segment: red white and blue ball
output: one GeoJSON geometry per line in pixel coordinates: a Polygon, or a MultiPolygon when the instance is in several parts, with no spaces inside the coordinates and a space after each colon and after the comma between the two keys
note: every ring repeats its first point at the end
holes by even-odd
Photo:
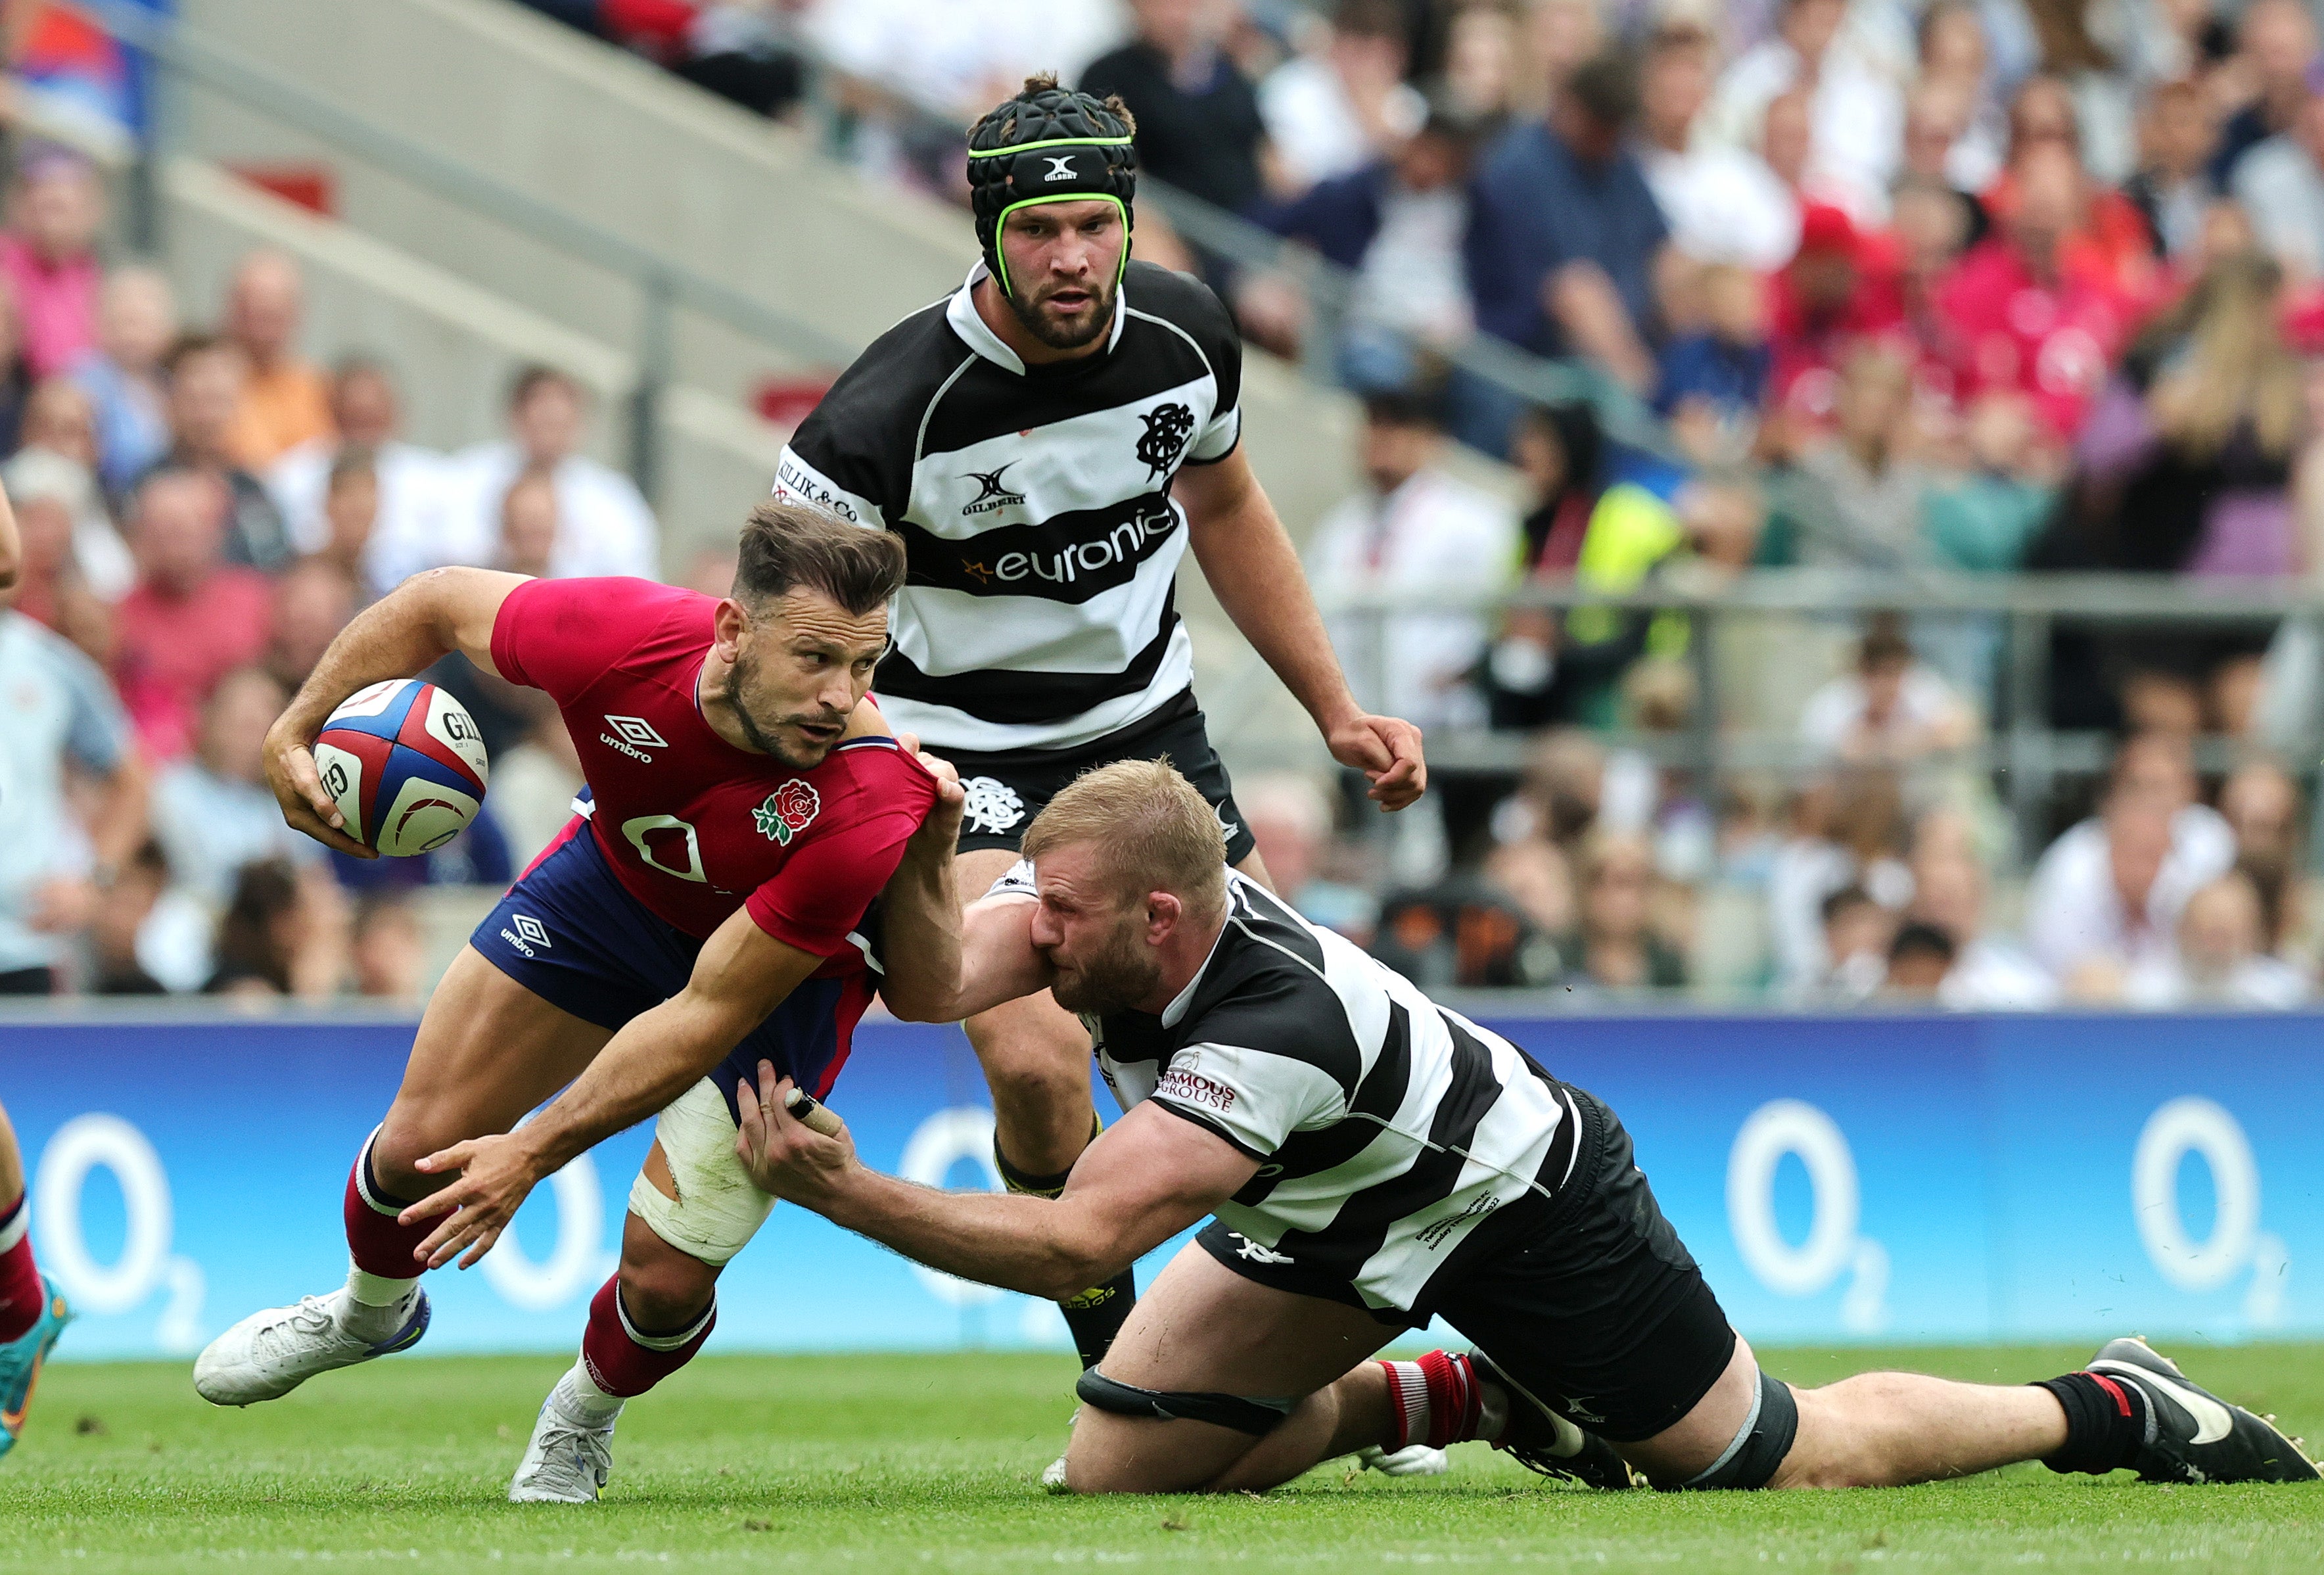
{"type": "Polygon", "coordinates": [[[458,701],[434,685],[406,677],[373,684],[348,698],[329,716],[311,751],[323,785],[345,816],[346,834],[386,856],[413,856],[441,847],[464,831],[479,811],[488,779],[488,758],[476,723],[458,701]]]}

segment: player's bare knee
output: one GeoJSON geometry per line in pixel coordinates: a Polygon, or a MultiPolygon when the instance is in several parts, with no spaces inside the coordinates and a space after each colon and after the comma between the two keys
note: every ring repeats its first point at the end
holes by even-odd
{"type": "Polygon", "coordinates": [[[717,1271],[652,1238],[655,1249],[641,1249],[626,1239],[619,1273],[622,1298],[632,1318],[646,1328],[660,1331],[680,1327],[699,1316],[714,1296],[717,1271]]]}
{"type": "Polygon", "coordinates": [[[438,1103],[398,1098],[383,1121],[370,1151],[374,1178],[392,1196],[416,1201],[440,1188],[450,1177],[420,1172],[417,1162],[450,1146],[481,1135],[471,1123],[461,1122],[456,1112],[438,1103]]]}

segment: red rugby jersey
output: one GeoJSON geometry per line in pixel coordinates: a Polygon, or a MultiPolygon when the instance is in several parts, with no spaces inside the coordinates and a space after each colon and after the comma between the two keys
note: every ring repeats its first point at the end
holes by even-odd
{"type": "Polygon", "coordinates": [[[771,937],[819,956],[835,956],[900,861],[904,844],[934,802],[935,779],[891,739],[869,736],[840,744],[818,768],[799,772],[721,739],[699,711],[696,686],[714,640],[715,597],[631,577],[530,580],[509,594],[496,619],[490,650],[502,676],[549,693],[558,703],[593,794],[592,833],[629,893],[668,925],[705,938],[740,907],[771,937]]]}

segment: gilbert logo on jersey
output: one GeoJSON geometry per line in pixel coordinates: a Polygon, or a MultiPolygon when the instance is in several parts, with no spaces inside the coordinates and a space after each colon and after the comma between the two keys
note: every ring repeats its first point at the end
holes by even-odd
{"type": "Polygon", "coordinates": [[[786,848],[797,834],[811,824],[820,810],[820,798],[815,788],[802,779],[794,778],[785,783],[752,811],[758,831],[786,848]]]}

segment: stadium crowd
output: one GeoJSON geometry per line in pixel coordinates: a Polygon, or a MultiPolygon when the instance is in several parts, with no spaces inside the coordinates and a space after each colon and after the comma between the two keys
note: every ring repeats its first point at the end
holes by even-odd
{"type": "MultiPolygon", "coordinates": [[[[1047,66],[1130,104],[1148,172],[1286,236],[1346,271],[1345,311],[1323,311],[1298,271],[1241,266],[1177,245],[1156,207],[1140,207],[1140,248],[1206,272],[1260,344],[1327,361],[1364,401],[1360,489],[1313,534],[1308,566],[1326,601],[1384,584],[1489,596],[1529,579],[1703,586],[1770,566],[2314,579],[2324,560],[2324,54],[2303,0],[2252,0],[2233,15],[2196,0],[1344,1],[1326,11],[1227,0],[1058,0],[1004,10],[929,0],[530,0],[767,115],[798,115],[822,72],[867,171],[947,190],[964,111],[1047,66]],[[1659,412],[1668,438],[1652,453],[1616,440],[1586,403],[1527,408],[1449,359],[1475,335],[1590,366],[1659,412]],[[1465,481],[1452,439],[1510,460],[1522,503],[1465,481]]],[[[2047,722],[2117,737],[2111,769],[2060,795],[2049,845],[2019,848],[1984,759],[2000,666],[1989,620],[1778,618],[1719,645],[1720,724],[1795,733],[1797,769],[1705,780],[1645,746],[1699,725],[1686,619],[1587,609],[1341,619],[1333,637],[1366,701],[1428,727],[1531,734],[1520,775],[1440,773],[1431,808],[1379,839],[1328,781],[1268,772],[1238,792],[1271,870],[1310,915],[1362,938],[1425,984],[1752,992],[1803,1003],[1895,996],[1960,1006],[2293,1004],[2314,991],[2319,955],[2301,783],[2266,752],[2270,629],[2056,636],[2047,722]],[[2192,740],[2240,741],[2232,769],[2200,777],[2192,740]]],[[[37,622],[57,633],[0,705],[58,719],[59,791],[17,795],[0,863],[0,981],[19,989],[411,993],[421,981],[414,883],[503,882],[560,824],[575,775],[561,728],[536,696],[454,668],[436,674],[475,711],[495,760],[486,819],[430,860],[356,865],[285,832],[257,771],[265,723],[353,611],[421,566],[471,562],[551,574],[656,572],[655,521],[627,479],[577,453],[585,395],[551,368],[515,380],[505,435],[447,456],[401,440],[393,371],[379,360],[301,361],[297,269],[272,253],[245,259],[208,331],[185,331],[161,275],[99,259],[102,187],[68,154],[23,163],[1,240],[0,447],[29,557],[7,637],[37,622]]],[[[723,590],[715,560],[684,576],[723,590]]]]}

